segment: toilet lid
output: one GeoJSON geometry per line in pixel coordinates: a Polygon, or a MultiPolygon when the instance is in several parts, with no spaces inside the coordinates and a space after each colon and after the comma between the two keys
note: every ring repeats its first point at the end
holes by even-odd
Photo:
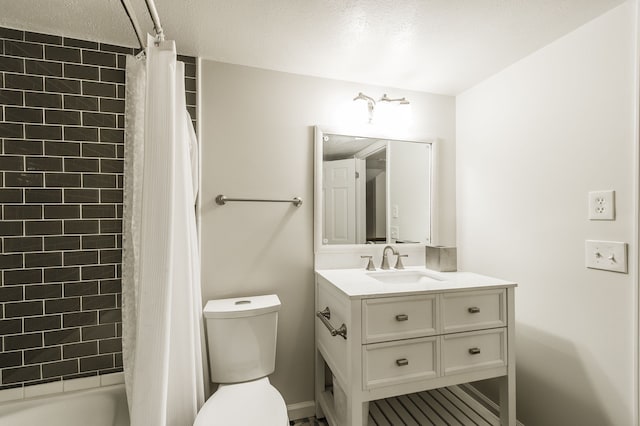
{"type": "Polygon", "coordinates": [[[194,426],[245,426],[249,425],[282,426],[288,425],[288,420],[286,404],[278,391],[272,386],[267,377],[254,381],[236,384],[222,385],[217,390],[205,403],[197,415],[194,426]]]}

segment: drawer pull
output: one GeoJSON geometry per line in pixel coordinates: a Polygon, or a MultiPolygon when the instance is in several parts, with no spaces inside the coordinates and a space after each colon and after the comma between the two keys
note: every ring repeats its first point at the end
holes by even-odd
{"type": "Polygon", "coordinates": [[[347,329],[344,323],[336,330],[330,322],[331,315],[329,307],[326,307],[324,310],[316,312],[316,315],[330,332],[331,336],[335,337],[336,335],[342,336],[346,341],[347,337],[347,329]]]}
{"type": "Polygon", "coordinates": [[[478,313],[480,312],[480,308],[476,307],[469,307],[468,310],[469,313],[473,314],[478,313]]]}
{"type": "Polygon", "coordinates": [[[408,315],[404,314],[398,314],[400,315],[396,315],[395,318],[398,321],[407,321],[408,319],[408,315]]]}
{"type": "Polygon", "coordinates": [[[481,352],[481,350],[479,348],[475,347],[476,348],[471,348],[468,350],[469,354],[474,355],[480,354],[481,352]]]}
{"type": "Polygon", "coordinates": [[[409,363],[408,359],[404,358],[403,358],[396,360],[396,365],[399,366],[407,366],[409,363]]]}

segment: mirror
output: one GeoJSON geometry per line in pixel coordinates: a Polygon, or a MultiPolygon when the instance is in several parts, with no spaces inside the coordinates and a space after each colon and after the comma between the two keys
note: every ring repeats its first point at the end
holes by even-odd
{"type": "Polygon", "coordinates": [[[432,202],[433,142],[401,140],[372,136],[354,136],[339,132],[325,131],[316,128],[316,237],[320,243],[317,247],[369,244],[430,244],[432,239],[432,202]]]}

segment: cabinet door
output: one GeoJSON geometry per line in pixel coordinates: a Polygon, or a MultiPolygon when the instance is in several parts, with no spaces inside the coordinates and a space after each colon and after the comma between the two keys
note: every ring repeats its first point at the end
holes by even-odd
{"type": "Polygon", "coordinates": [[[363,387],[367,389],[438,377],[439,364],[438,360],[439,348],[439,340],[437,336],[424,338],[412,339],[395,342],[388,342],[372,344],[363,346],[363,387]]]}
{"type": "Polygon", "coordinates": [[[437,325],[438,321],[436,295],[421,295],[419,296],[397,297],[366,299],[362,301],[363,318],[362,329],[363,343],[370,343],[419,337],[437,334],[437,325]]]}
{"type": "Polygon", "coordinates": [[[441,301],[443,332],[448,333],[502,327],[506,326],[506,301],[504,288],[497,290],[485,290],[462,292],[443,293],[441,301]]]}

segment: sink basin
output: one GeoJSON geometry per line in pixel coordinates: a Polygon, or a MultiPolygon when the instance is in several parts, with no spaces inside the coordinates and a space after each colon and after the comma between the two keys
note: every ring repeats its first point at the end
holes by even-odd
{"type": "Polygon", "coordinates": [[[425,284],[431,282],[438,282],[443,280],[434,277],[422,271],[409,270],[407,271],[396,271],[391,271],[369,272],[367,275],[383,283],[392,284],[425,284]]]}

